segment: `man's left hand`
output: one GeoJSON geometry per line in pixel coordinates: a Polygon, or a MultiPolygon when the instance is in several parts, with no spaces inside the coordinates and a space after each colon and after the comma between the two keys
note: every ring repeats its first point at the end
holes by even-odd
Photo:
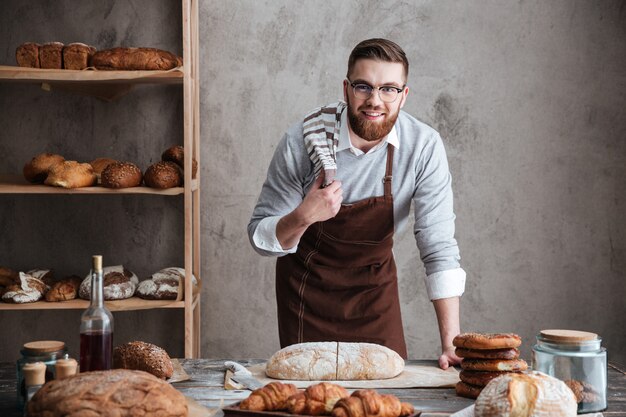
{"type": "Polygon", "coordinates": [[[449,369],[447,368],[451,366],[461,364],[461,358],[456,355],[454,345],[449,347],[445,348],[438,360],[439,367],[444,370],[449,369]]]}

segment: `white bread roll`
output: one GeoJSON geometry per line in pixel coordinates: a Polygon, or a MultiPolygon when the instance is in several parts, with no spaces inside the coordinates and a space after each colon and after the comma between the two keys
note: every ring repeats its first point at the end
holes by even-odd
{"type": "Polygon", "coordinates": [[[526,373],[509,373],[496,378],[489,382],[486,387],[482,390],[475,403],[475,417],[546,417],[553,416],[568,417],[577,415],[577,403],[573,392],[561,381],[540,372],[530,371],[526,373]]]}
{"type": "Polygon", "coordinates": [[[404,368],[404,360],[395,352],[387,347],[370,343],[322,342],[310,342],[288,346],[275,353],[268,361],[266,367],[266,373],[269,377],[286,380],[310,380],[314,381],[333,380],[361,380],[384,379],[392,378],[400,374],[404,368]]]}

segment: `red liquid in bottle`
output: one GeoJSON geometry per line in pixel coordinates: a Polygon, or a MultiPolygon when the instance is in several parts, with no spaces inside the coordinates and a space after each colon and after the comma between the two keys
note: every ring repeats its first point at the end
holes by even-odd
{"type": "Polygon", "coordinates": [[[101,370],[107,370],[111,369],[112,363],[112,333],[93,332],[95,333],[80,333],[80,372],[96,371],[101,370]]]}

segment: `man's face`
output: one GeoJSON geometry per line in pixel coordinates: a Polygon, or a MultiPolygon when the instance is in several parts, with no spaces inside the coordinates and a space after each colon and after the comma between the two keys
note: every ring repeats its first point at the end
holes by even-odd
{"type": "Polygon", "coordinates": [[[396,121],[400,110],[404,105],[408,91],[408,87],[404,87],[405,83],[403,64],[378,61],[370,59],[359,59],[355,64],[348,81],[344,80],[344,97],[348,105],[348,118],[352,131],[361,138],[369,142],[380,140],[390,132],[396,121]],[[373,90],[371,95],[367,98],[357,98],[350,83],[355,84],[365,84],[371,87],[395,87],[402,90],[393,102],[386,102],[382,100],[378,89],[373,90]]]}

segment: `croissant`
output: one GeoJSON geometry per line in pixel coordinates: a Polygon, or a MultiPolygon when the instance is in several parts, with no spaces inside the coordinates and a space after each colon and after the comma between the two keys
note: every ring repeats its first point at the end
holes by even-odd
{"type": "Polygon", "coordinates": [[[291,384],[286,384],[279,382],[270,382],[264,386],[253,391],[250,396],[241,402],[239,407],[243,410],[258,411],[267,411],[284,410],[287,406],[287,399],[292,395],[297,393],[298,391],[295,385],[291,384]]]}
{"type": "Polygon", "coordinates": [[[338,400],[349,397],[349,393],[344,387],[334,384],[326,382],[321,382],[307,387],[305,391],[295,394],[288,398],[287,403],[287,408],[290,414],[303,414],[316,416],[319,415],[329,415],[338,400]]]}
{"type": "Polygon", "coordinates": [[[412,405],[408,403],[401,403],[399,399],[392,394],[382,395],[371,389],[360,390],[354,391],[350,397],[338,401],[332,411],[332,417],[403,417],[408,416],[414,413],[414,409],[412,405]]]}

